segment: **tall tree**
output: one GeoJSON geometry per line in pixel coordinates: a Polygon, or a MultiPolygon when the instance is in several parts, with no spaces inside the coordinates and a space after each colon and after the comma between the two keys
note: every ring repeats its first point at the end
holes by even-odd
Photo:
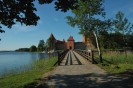
{"type": "Polygon", "coordinates": [[[115,22],[115,29],[116,27],[115,31],[118,32],[122,33],[124,35],[130,33],[132,29],[133,25],[133,23],[132,25],[126,17],[125,17],[123,12],[119,11],[118,11],[116,15],[114,20],[115,22]]]}
{"type": "Polygon", "coordinates": [[[94,36],[97,44],[97,48],[99,52],[100,61],[102,62],[102,56],[101,51],[99,45],[98,39],[97,35],[98,31],[99,30],[103,29],[108,26],[106,25],[110,22],[108,20],[106,21],[101,21],[100,19],[96,18],[96,16],[100,16],[104,17],[105,16],[104,7],[102,6],[103,2],[103,0],[84,0],[86,1],[81,1],[79,2],[79,6],[75,9],[71,11],[74,13],[74,17],[68,16],[67,15],[68,23],[69,24],[74,27],[74,26],[78,26],[79,30],[80,28],[80,33],[86,36],[90,34],[94,36]]]}
{"type": "Polygon", "coordinates": [[[44,51],[45,49],[45,44],[44,40],[40,40],[38,46],[37,51],[40,52],[44,51]]]}
{"type": "Polygon", "coordinates": [[[115,31],[118,32],[120,32],[123,36],[123,41],[124,45],[123,49],[124,47],[126,57],[127,57],[126,48],[127,44],[127,40],[126,40],[125,36],[130,33],[133,27],[133,24],[130,23],[126,17],[124,17],[124,13],[120,11],[118,11],[118,14],[117,12],[114,22],[115,20],[115,29],[116,27],[115,31]]]}

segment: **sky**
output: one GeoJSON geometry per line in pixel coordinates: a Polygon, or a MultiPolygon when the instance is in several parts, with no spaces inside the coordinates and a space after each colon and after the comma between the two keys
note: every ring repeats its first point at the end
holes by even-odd
{"type": "MultiPolygon", "coordinates": [[[[54,4],[42,5],[38,5],[40,4],[35,3],[35,8],[36,6],[37,10],[36,14],[39,16],[40,16],[40,20],[38,21],[38,25],[36,26],[29,26],[21,25],[18,23],[14,25],[11,29],[6,28],[8,27],[3,26],[3,28],[6,32],[0,34],[1,41],[0,42],[0,51],[5,50],[15,50],[19,48],[23,48],[27,47],[28,49],[31,45],[35,45],[37,46],[39,42],[39,40],[44,40],[46,43],[46,41],[52,32],[53,34],[57,40],[61,40],[65,39],[66,40],[70,37],[68,36],[73,36],[73,37],[77,43],[77,41],[82,41],[82,35],[78,34],[79,30],[77,27],[74,28],[67,24],[67,19],[64,17],[69,16],[73,16],[73,14],[69,11],[65,13],[59,11],[55,11],[54,4]]],[[[133,0],[103,0],[105,1],[103,6],[105,7],[106,17],[107,18],[111,18],[115,17],[115,14],[119,11],[121,11],[125,13],[125,15],[129,20],[129,21],[133,23],[133,0]]]]}

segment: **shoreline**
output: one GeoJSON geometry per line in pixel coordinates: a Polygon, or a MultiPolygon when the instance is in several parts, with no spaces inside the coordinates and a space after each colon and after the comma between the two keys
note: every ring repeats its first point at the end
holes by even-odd
{"type": "Polygon", "coordinates": [[[40,79],[45,73],[49,72],[55,68],[54,66],[53,68],[53,66],[57,60],[57,57],[52,57],[49,59],[44,59],[37,61],[35,61],[34,66],[33,65],[32,69],[26,71],[18,74],[8,75],[4,77],[0,78],[0,84],[2,88],[11,88],[9,87],[16,88],[18,87],[23,88],[25,86],[30,84],[31,83],[37,82],[37,79],[40,79]]]}

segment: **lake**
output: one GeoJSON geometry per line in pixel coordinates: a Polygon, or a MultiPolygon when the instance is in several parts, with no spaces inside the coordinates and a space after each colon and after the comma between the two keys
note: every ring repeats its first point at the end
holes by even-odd
{"type": "Polygon", "coordinates": [[[4,73],[8,72],[10,70],[17,68],[19,69],[21,67],[22,68],[27,65],[33,62],[33,61],[45,58],[49,57],[48,56],[48,54],[44,53],[39,53],[25,52],[2,52],[1,50],[0,55],[0,75],[2,75],[4,73]]]}

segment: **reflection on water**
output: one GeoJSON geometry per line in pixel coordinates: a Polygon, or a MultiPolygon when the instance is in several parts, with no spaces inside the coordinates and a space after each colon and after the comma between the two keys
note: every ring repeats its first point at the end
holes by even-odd
{"type": "Polygon", "coordinates": [[[0,52],[0,75],[6,71],[6,70],[10,70],[16,68],[18,68],[31,63],[32,61],[46,58],[48,57],[48,54],[46,53],[38,53],[24,52],[0,52]]]}

